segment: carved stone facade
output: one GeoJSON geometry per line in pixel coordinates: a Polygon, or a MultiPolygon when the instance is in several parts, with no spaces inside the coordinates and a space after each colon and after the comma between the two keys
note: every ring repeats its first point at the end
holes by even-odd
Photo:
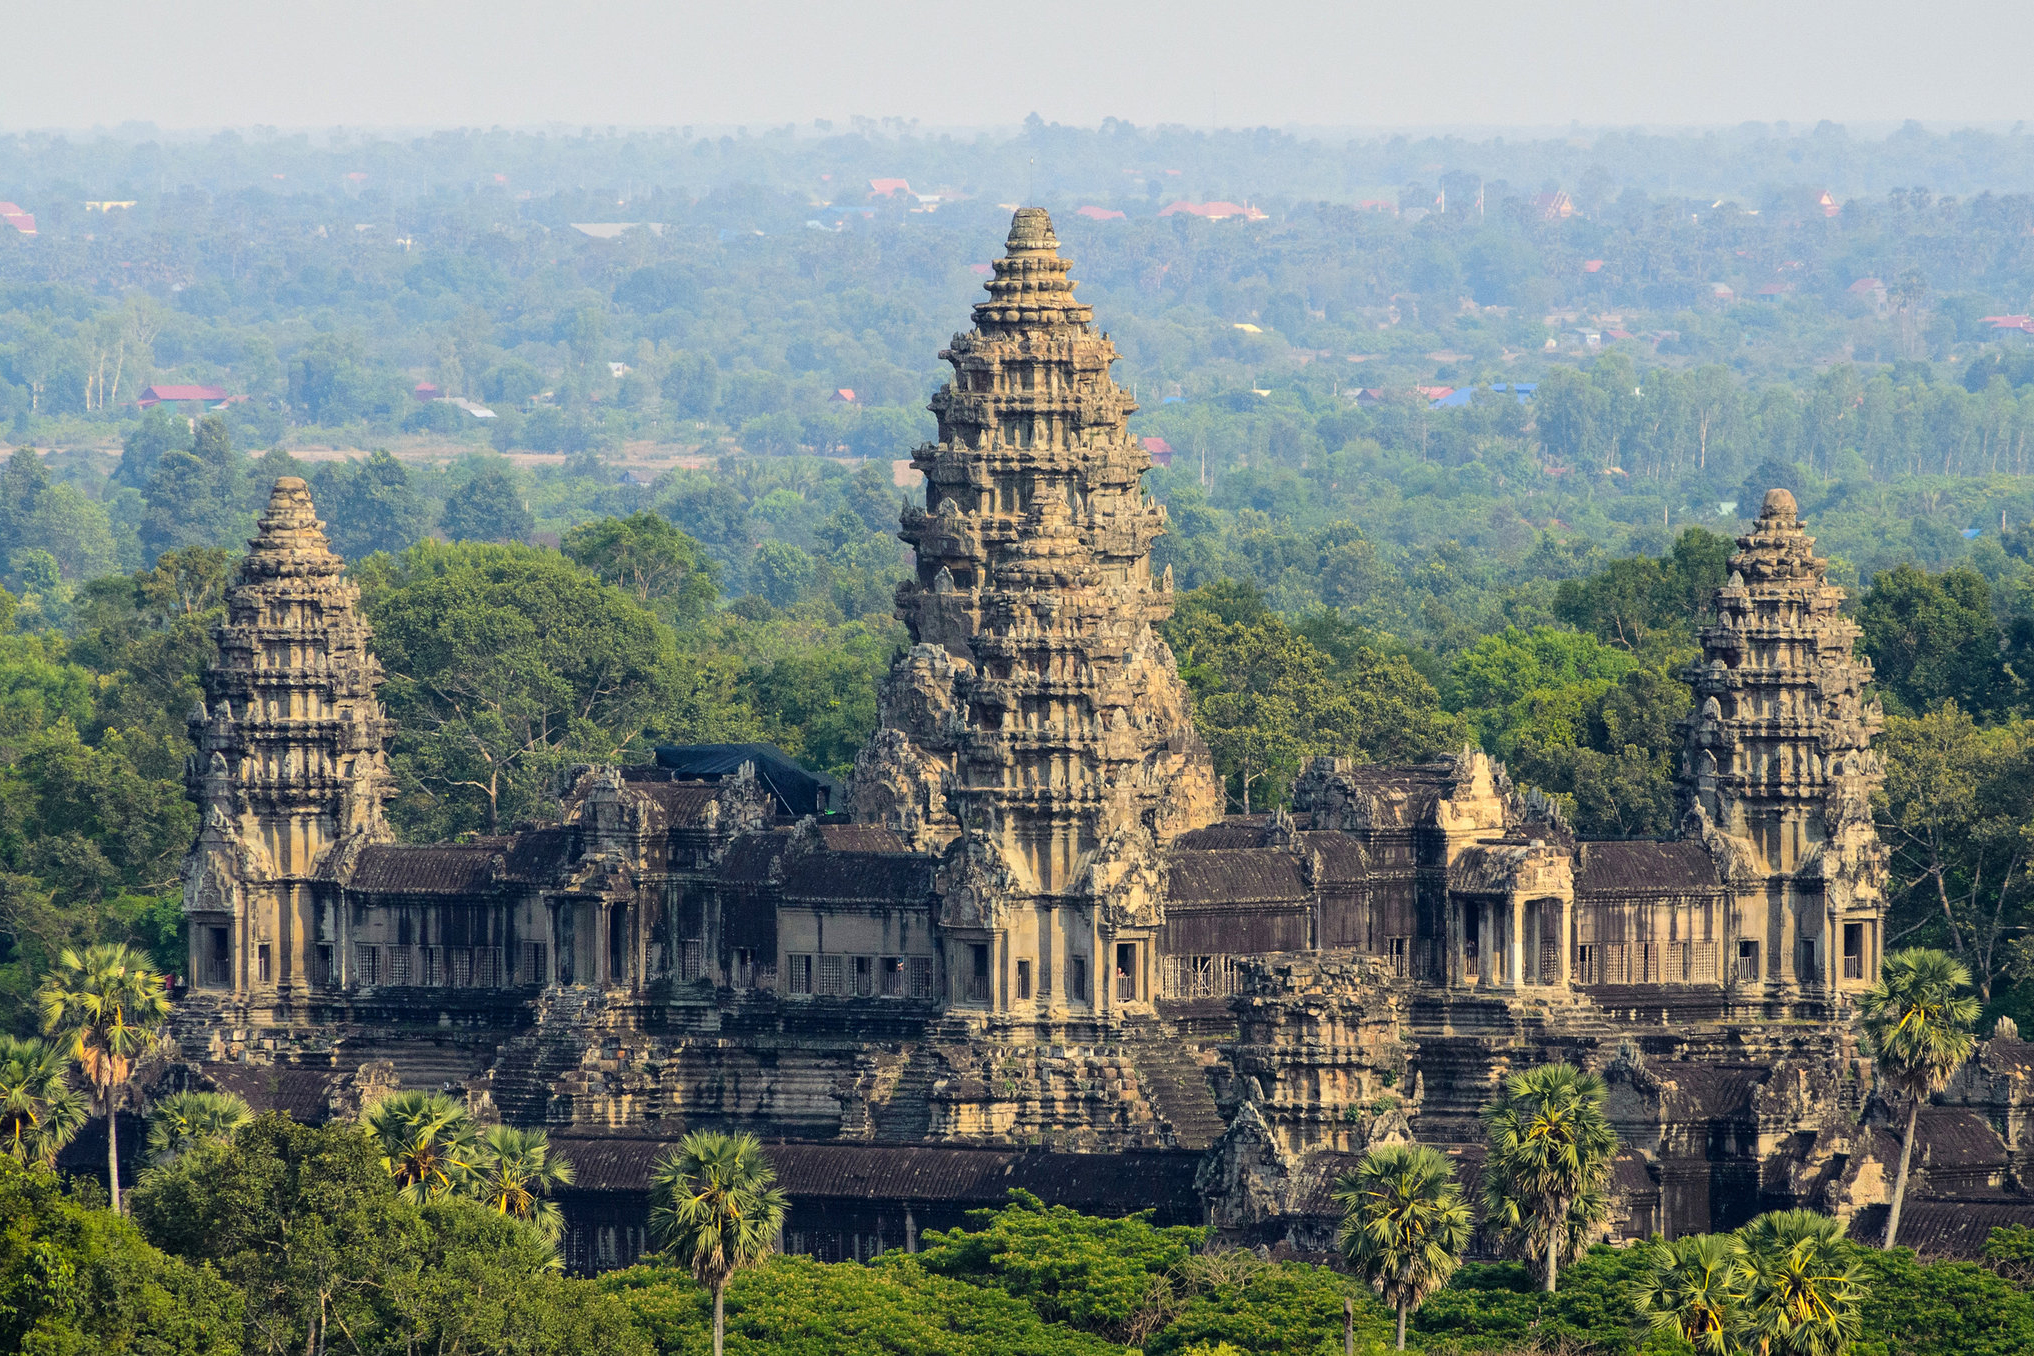
{"type": "MultiPolygon", "coordinates": [[[[481,1113],[548,1127],[578,1156],[605,1244],[572,1243],[573,1256],[626,1261],[650,1149],[699,1124],[738,1127],[865,1163],[895,1190],[836,1229],[793,1229],[849,1256],[956,1212],[962,1197],[909,1197],[922,1155],[1047,1154],[1065,1181],[1106,1179],[1078,1165],[1110,1153],[1178,1201],[1191,1197],[1232,1236],[1313,1246],[1331,1237],[1329,1184],[1372,1143],[1416,1136],[1476,1169],[1480,1108],[1509,1071],[1561,1057],[1606,1070],[1626,1144],[1617,1185],[1627,1232],[1722,1227],[1775,1202],[1869,1210],[1883,1174],[1848,999],[1877,972],[1886,862],[1868,817],[1878,716],[1848,621],[1785,491],[1770,494],[1706,628],[1682,770],[1683,834],[1668,842],[1580,842],[1555,805],[1475,749],[1412,767],[1316,760],[1297,781],[1289,810],[1229,817],[1171,655],[1154,630],[1173,602],[1148,557],[1165,515],[1140,488],[1147,458],[1124,424],[1132,406],[1107,375],[1114,351],[1074,295],[1045,213],[1024,209],[934,405],[939,439],[915,453],[927,496],[901,523],[917,562],[897,601],[914,641],[882,684],[881,723],[855,767],[847,814],[796,815],[753,761],[711,780],[690,750],[653,765],[578,770],[547,827],[455,845],[396,845],[384,825],[386,721],[367,632],[300,480],[282,480],[235,583],[194,731],[191,789],[205,815],[186,868],[192,983],[176,1021],[195,1078],[247,1090],[246,1065],[268,1065],[310,1115],[395,1086],[460,1088],[481,1113]]],[[[2026,1139],[2025,1047],[2000,1039],[1958,1095],[2017,1147],[2026,1139]]]]}
{"type": "Polygon", "coordinates": [[[1152,580],[1149,551],[1166,515],[1141,489],[1150,458],[1125,423],[1136,407],[1108,375],[1115,351],[1075,292],[1046,212],[1020,208],[971,330],[940,353],[955,375],[931,400],[939,438],[913,455],[925,478],[925,508],[905,511],[901,536],[914,547],[917,578],[898,587],[898,611],[915,642],[884,684],[884,733],[859,759],[850,800],[859,815],[893,828],[921,849],[945,848],[937,890],[947,971],[961,977],[957,1000],[988,1012],[1062,1019],[1148,1011],[1159,975],[1153,941],[1163,919],[1158,850],[1176,835],[1220,817],[1220,792],[1171,654],[1153,627],[1172,613],[1171,579],[1152,580]]]}
{"type": "Polygon", "coordinates": [[[303,480],[279,478],[227,595],[227,618],[214,634],[219,656],[203,677],[203,699],[187,719],[197,750],[188,764],[187,785],[201,812],[201,831],[184,863],[184,906],[189,919],[190,974],[247,1020],[290,1022],[311,995],[342,981],[342,919],[316,889],[318,878],[347,870],[370,845],[392,840],[382,812],[391,789],[383,748],[393,729],[376,698],[381,669],[368,647],[371,632],[357,611],[358,589],[342,577],[343,561],[330,551],[303,480]]]}
{"type": "Polygon", "coordinates": [[[1880,706],[1865,690],[1872,676],[1870,662],[1853,654],[1859,628],[1839,612],[1845,595],[1830,583],[1787,489],[1769,491],[1756,525],[1730,560],[1731,576],[1715,598],[1716,621],[1702,630],[1703,657],[1690,674],[1698,707],[1687,725],[1682,771],[1685,833],[1709,843],[1734,886],[1752,902],[1727,919],[1728,983],[1780,998],[1804,992],[1868,988],[1880,966],[1887,854],[1873,827],[1869,798],[1884,779],[1870,740],[1883,723],[1880,706]]]}

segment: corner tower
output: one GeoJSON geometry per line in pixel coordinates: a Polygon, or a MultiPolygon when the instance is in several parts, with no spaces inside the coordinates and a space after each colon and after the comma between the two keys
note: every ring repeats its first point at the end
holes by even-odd
{"type": "Polygon", "coordinates": [[[391,788],[384,749],[392,728],[376,698],[381,668],[366,646],[371,632],[357,611],[358,588],[342,577],[344,561],[330,550],[303,479],[279,478],[227,595],[225,622],[214,631],[218,654],[202,679],[203,698],[188,718],[197,751],[188,764],[187,787],[200,808],[201,828],[183,870],[193,993],[256,1007],[281,1008],[333,982],[337,921],[314,893],[313,882],[362,846],[391,838],[382,813],[391,788]]]}
{"type": "Polygon", "coordinates": [[[1696,708],[1686,724],[1681,783],[1685,830],[1705,837],[1721,861],[1736,898],[1730,980],[1737,988],[1780,994],[1863,989],[1876,978],[1882,943],[1886,854],[1873,825],[1869,800],[1884,778],[1870,741],[1882,724],[1882,709],[1866,692],[1872,666],[1852,651],[1860,629],[1840,612],[1845,592],[1829,582],[1787,489],[1769,490],[1753,530],[1739,540],[1727,583],[1715,594],[1715,621],[1701,630],[1702,657],[1691,674],[1696,708]]]}
{"type": "Polygon", "coordinates": [[[946,848],[939,913],[954,1001],[1017,1014],[1102,1011],[1149,1000],[1153,935],[1162,915],[1157,848],[1177,834],[1220,817],[1221,794],[1172,655],[1153,627],[1172,612],[1171,578],[1153,579],[1149,554],[1166,514],[1141,488],[1149,457],[1126,427],[1135,406],[1108,376],[1116,352],[1075,292],[1046,211],[1019,209],[971,330],[940,353],[955,375],[931,400],[939,438],[913,455],[925,479],[925,507],[905,510],[900,536],[916,549],[916,579],[899,586],[898,609],[915,642],[884,683],[881,730],[858,761],[851,796],[857,817],[889,824],[927,848],[946,848]]]}

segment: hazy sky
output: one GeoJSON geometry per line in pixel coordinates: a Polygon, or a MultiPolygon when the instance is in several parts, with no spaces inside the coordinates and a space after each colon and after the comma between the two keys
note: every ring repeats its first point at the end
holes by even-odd
{"type": "Polygon", "coordinates": [[[926,126],[1008,126],[1034,110],[1051,121],[1336,126],[1723,124],[1757,120],[2008,124],[2029,114],[2034,3],[1957,0],[1695,0],[1645,4],[1595,0],[1428,0],[1392,4],[1086,0],[948,1],[638,0],[265,0],[4,0],[8,52],[0,76],[0,128],[88,127],[143,120],[168,128],[233,126],[768,125],[859,116],[918,118],[926,126]]]}

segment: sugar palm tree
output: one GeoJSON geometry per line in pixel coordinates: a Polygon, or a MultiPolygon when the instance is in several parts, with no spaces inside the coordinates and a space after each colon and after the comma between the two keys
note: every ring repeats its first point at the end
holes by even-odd
{"type": "Polygon", "coordinates": [[[556,1203],[546,1198],[553,1186],[572,1184],[575,1172],[569,1160],[551,1150],[545,1132],[497,1125],[482,1133],[467,1189],[474,1197],[496,1211],[529,1224],[547,1244],[555,1245],[562,1231],[563,1220],[556,1203]]]}
{"type": "Polygon", "coordinates": [[[1558,1062],[1507,1077],[1500,1095],[1482,1111],[1489,1144],[1484,1173],[1484,1213],[1520,1252],[1541,1262],[1544,1291],[1554,1292],[1560,1263],[1578,1256],[1594,1238],[1608,1214],[1607,1185],[1618,1140],[1604,1113],[1606,1090],[1601,1077],[1558,1062]]]}
{"type": "Polygon", "coordinates": [[[38,994],[45,1033],[57,1036],[66,1054],[78,1063],[92,1092],[95,1108],[107,1117],[109,1187],[112,1209],[122,1209],[118,1165],[117,1109],[139,1060],[155,1047],[170,1010],[165,981],[122,944],[98,944],[80,952],[67,948],[61,954],[56,972],[46,978],[38,994]]]}
{"type": "Polygon", "coordinates": [[[147,1143],[152,1158],[158,1165],[168,1163],[203,1144],[230,1140],[235,1132],[254,1117],[246,1100],[231,1092],[182,1091],[157,1101],[149,1116],[147,1143]]]}
{"type": "Polygon", "coordinates": [[[53,1167],[57,1154],[72,1140],[87,1118],[86,1099],[67,1082],[68,1058],[61,1044],[36,1038],[19,1038],[0,1033],[0,1149],[20,1162],[39,1162],[53,1167]]]}
{"type": "Polygon", "coordinates": [[[444,1093],[413,1090],[394,1093],[365,1109],[362,1121],[381,1149],[383,1166],[397,1182],[401,1196],[420,1205],[466,1187],[470,1180],[479,1154],[478,1133],[463,1105],[444,1093]]]}
{"type": "Polygon", "coordinates": [[[1972,979],[1966,967],[1944,951],[1914,947],[1886,956],[1879,981],[1860,998],[1866,1042],[1881,1078],[1910,1099],[1893,1194],[1882,1247],[1895,1247],[1921,1105],[1967,1061],[1975,1048],[1974,1024],[1980,1011],[1977,999],[1969,991],[1972,979]]]}
{"type": "Polygon", "coordinates": [[[1764,1214],[1739,1232],[1741,1251],[1734,1286],[1738,1308],[1737,1342],[1740,1349],[1761,1356],[1839,1356],[1860,1336],[1865,1289],[1855,1247],[1842,1237],[1843,1226],[1834,1219],[1809,1211],[1795,1210],[1764,1214]]]}
{"type": "Polygon", "coordinates": [[[1735,1235],[1691,1235],[1670,1242],[1657,1238],[1642,1246],[1648,1270],[1629,1287],[1629,1296],[1637,1313],[1656,1333],[1677,1335],[1703,1356],[1726,1356],[1730,1351],[1740,1265],[1744,1257],[1744,1245],[1735,1235]]]}
{"type": "Polygon", "coordinates": [[[1337,1239],[1343,1255],[1397,1311],[1397,1348],[1404,1351],[1408,1315],[1445,1284],[1460,1264],[1473,1230],[1470,1213],[1447,1159],[1429,1147],[1391,1146],[1372,1151],[1355,1171],[1340,1175],[1332,1198],[1343,1213],[1337,1239]]]}
{"type": "Polygon", "coordinates": [[[724,1296],[727,1283],[739,1270],[763,1261],[773,1249],[788,1203],[784,1192],[774,1185],[775,1173],[754,1136],[700,1131],[686,1135],[676,1151],[658,1163],[652,1174],[650,1228],[659,1245],[678,1263],[689,1266],[696,1278],[712,1291],[714,1318],[713,1354],[722,1356],[724,1339],[724,1296]]]}

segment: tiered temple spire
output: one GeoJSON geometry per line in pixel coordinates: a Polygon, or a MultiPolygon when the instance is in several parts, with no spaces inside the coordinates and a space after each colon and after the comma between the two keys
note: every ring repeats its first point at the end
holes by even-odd
{"type": "Polygon", "coordinates": [[[1845,592],[1826,580],[1827,562],[1815,556],[1791,492],[1776,488],[1767,493],[1758,520],[1729,561],[1731,575],[1715,596],[1715,619],[1700,632],[1703,656],[1691,673],[1696,708],[1687,722],[1681,784],[1689,830],[1716,841],[1738,878],[1768,880],[1777,905],[1770,918],[1740,919],[1731,978],[1738,983],[1812,988],[1876,976],[1886,854],[1871,824],[1870,797],[1884,777],[1870,740],[1882,724],[1882,709],[1864,691],[1872,676],[1870,661],[1852,654],[1860,629],[1840,612],[1845,592]]]}
{"type": "MultiPolygon", "coordinates": [[[[932,400],[939,438],[913,457],[926,479],[925,508],[905,511],[901,536],[916,549],[917,579],[899,587],[898,607],[916,642],[885,683],[883,730],[856,768],[856,813],[911,833],[928,848],[966,834],[952,854],[941,918],[947,929],[979,929],[991,953],[993,1007],[1114,1002],[1091,982],[1072,985],[1054,975],[1111,976],[1138,952],[1094,954],[1123,928],[1148,929],[1159,915],[1156,846],[1220,815],[1220,793],[1170,652],[1152,628],[1172,612],[1170,580],[1153,580],[1149,552],[1166,515],[1141,489],[1149,457],[1125,423],[1136,406],[1108,375],[1116,351],[1074,294],[1046,212],[1019,209],[972,330],[941,352],[955,376],[932,400]]],[[[1142,995],[1148,986],[1129,973],[1110,994],[1142,995]]],[[[959,959],[964,982],[982,953],[959,959]]]]}
{"type": "Polygon", "coordinates": [[[358,588],[343,578],[344,561],[331,551],[302,478],[280,478],[227,595],[227,619],[215,632],[219,655],[203,677],[204,697],[188,720],[198,749],[190,765],[190,787],[204,822],[186,865],[185,907],[190,919],[192,977],[198,985],[248,996],[299,994],[336,979],[338,921],[321,918],[309,884],[314,876],[337,869],[341,855],[389,837],[382,811],[391,789],[384,749],[393,728],[375,697],[382,671],[368,648],[369,628],[357,612],[358,588]]]}

